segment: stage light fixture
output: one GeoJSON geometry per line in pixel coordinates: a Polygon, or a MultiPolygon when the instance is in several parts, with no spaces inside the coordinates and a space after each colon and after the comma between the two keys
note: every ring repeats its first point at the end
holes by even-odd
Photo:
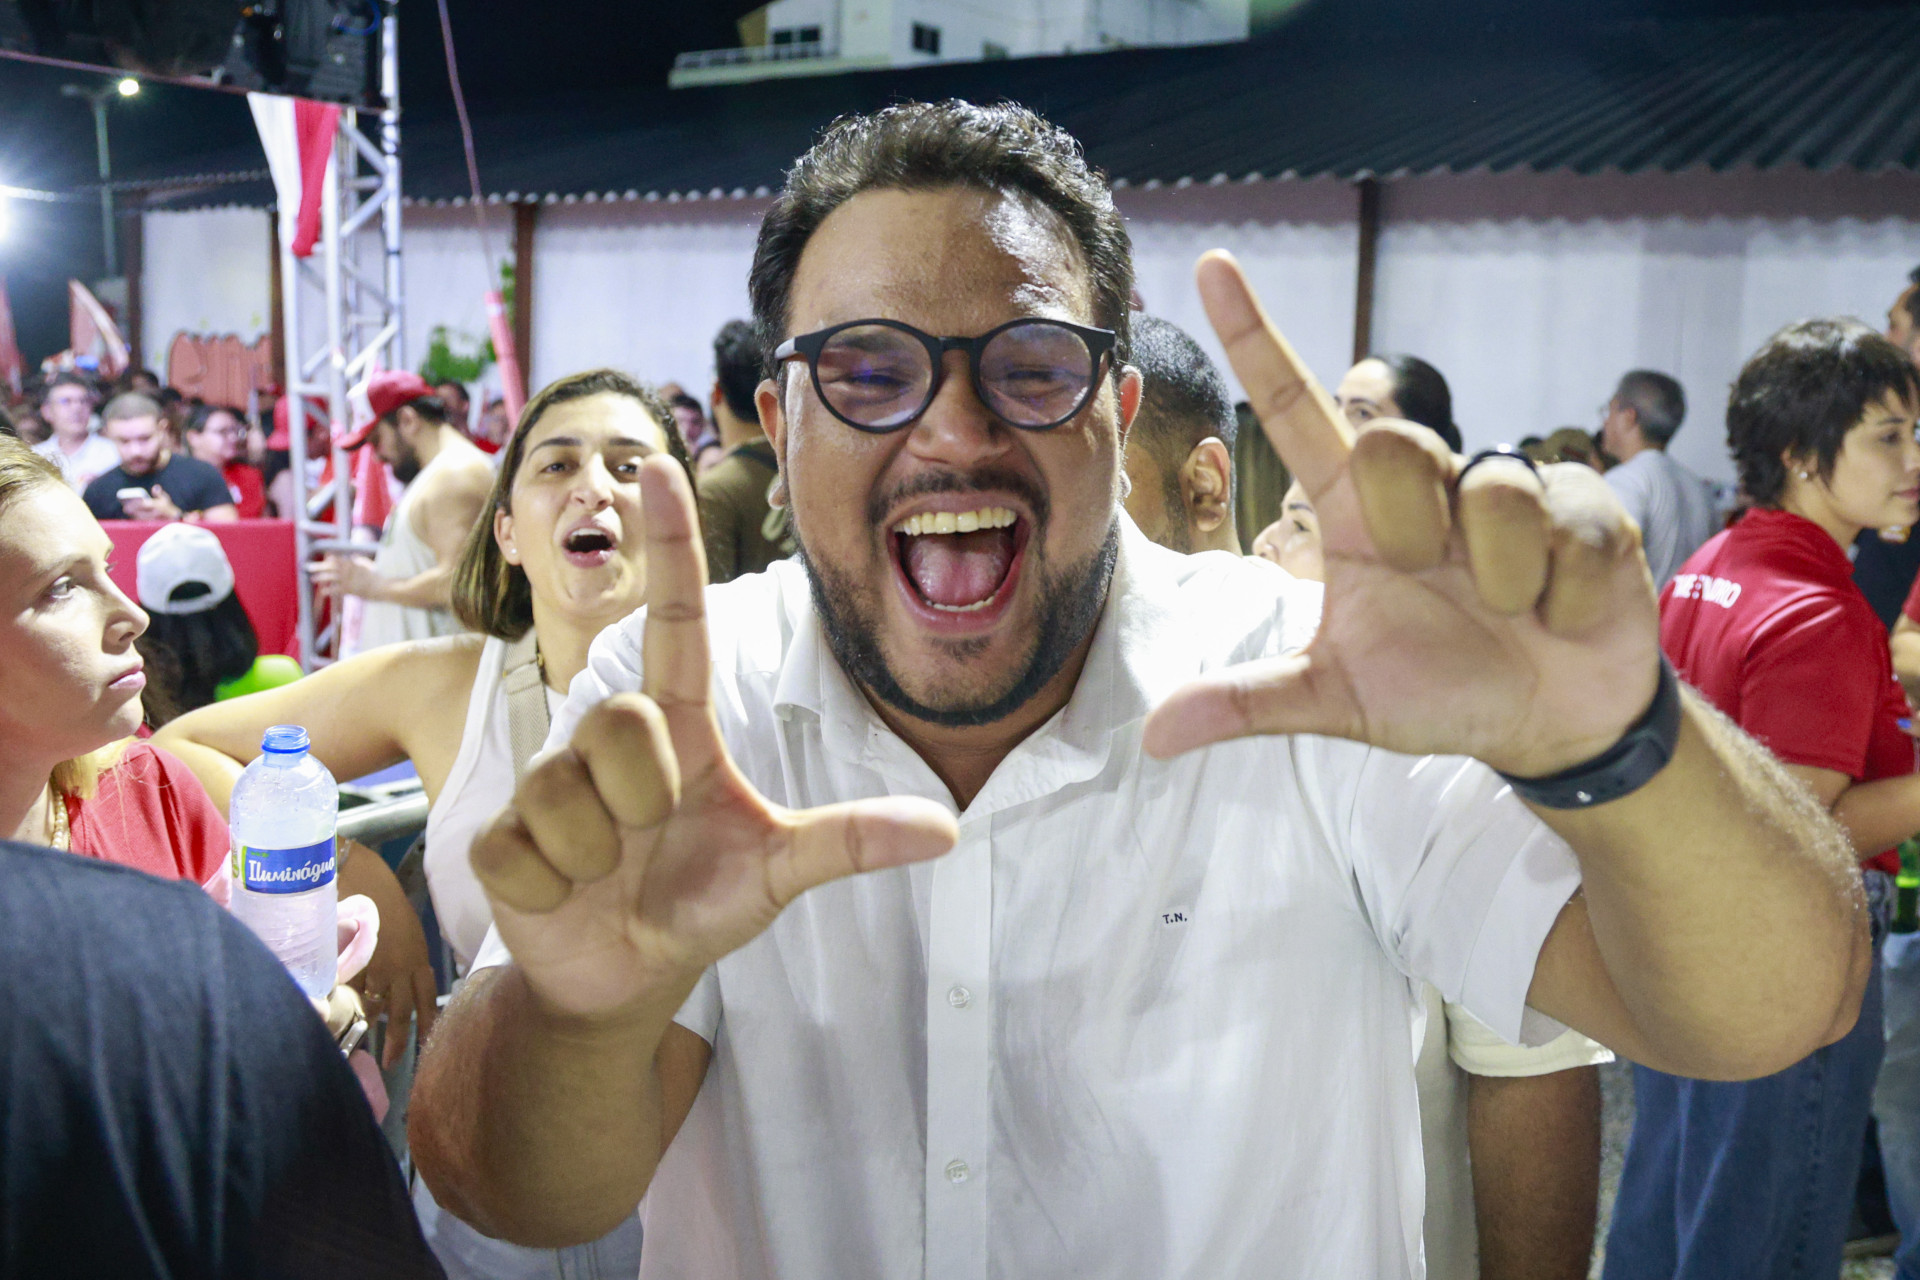
{"type": "Polygon", "coordinates": [[[116,75],[119,94],[131,97],[141,91],[140,77],[204,77],[237,88],[375,108],[382,104],[380,73],[384,27],[395,0],[0,0],[0,53],[17,52],[87,64],[116,75]]]}

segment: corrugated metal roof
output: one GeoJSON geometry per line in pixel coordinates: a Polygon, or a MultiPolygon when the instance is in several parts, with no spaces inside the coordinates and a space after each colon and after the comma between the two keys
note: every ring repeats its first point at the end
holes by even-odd
{"type": "MultiPolygon", "coordinates": [[[[1920,169],[1920,11],[1905,9],[1565,29],[1438,47],[1395,47],[1391,39],[1344,49],[1282,31],[1244,44],[959,64],[687,90],[647,89],[525,102],[475,119],[481,166],[491,200],[738,198],[777,187],[787,166],[834,116],[905,99],[960,98],[1025,102],[1076,134],[1092,160],[1122,185],[1151,186],[1288,177],[1354,177],[1473,171],[1667,171],[1800,166],[1812,169],[1920,169]]],[[[410,199],[436,203],[463,198],[468,185],[452,120],[408,120],[403,130],[404,185],[410,199]]],[[[198,165],[202,171],[253,166],[236,157],[198,165]]]]}

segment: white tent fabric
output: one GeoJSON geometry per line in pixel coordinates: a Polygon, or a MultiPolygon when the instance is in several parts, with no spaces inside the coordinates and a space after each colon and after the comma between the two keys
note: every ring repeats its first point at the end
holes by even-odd
{"type": "MultiPolygon", "coordinates": [[[[1375,350],[1414,352],[1447,375],[1469,448],[1574,424],[1591,427],[1620,373],[1635,366],[1667,370],[1683,380],[1692,406],[1674,453],[1701,474],[1730,481],[1722,422],[1725,391],[1746,355],[1779,326],[1811,315],[1852,314],[1878,325],[1920,255],[1920,174],[1704,174],[1635,176],[1489,175],[1403,179],[1385,184],[1373,327],[1375,350]]],[[[606,363],[704,395],[711,379],[711,336],[725,320],[747,314],[746,278],[764,200],[560,204],[541,207],[534,245],[532,387],[580,368],[606,363]]],[[[1118,193],[1134,241],[1138,284],[1149,309],[1189,329],[1219,359],[1190,280],[1194,258],[1216,244],[1238,253],[1269,308],[1323,381],[1337,382],[1351,354],[1358,235],[1354,189],[1334,181],[1234,184],[1118,193]]],[[[405,237],[409,350],[418,360],[434,324],[484,335],[480,290],[486,277],[466,210],[411,208],[405,237]]],[[[193,311],[162,294],[203,289],[204,262],[174,268],[157,265],[165,247],[149,218],[147,307],[193,311]]]]}

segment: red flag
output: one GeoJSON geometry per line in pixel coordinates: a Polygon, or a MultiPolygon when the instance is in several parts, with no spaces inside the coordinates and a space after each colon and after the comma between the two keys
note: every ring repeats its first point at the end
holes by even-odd
{"type": "Polygon", "coordinates": [[[0,275],[0,377],[17,397],[21,392],[24,369],[24,360],[18,346],[4,277],[0,275]]]}
{"type": "Polygon", "coordinates": [[[299,98],[293,105],[301,186],[295,235],[291,246],[294,257],[304,258],[311,254],[321,231],[321,204],[326,169],[335,139],[340,107],[299,98]]]}

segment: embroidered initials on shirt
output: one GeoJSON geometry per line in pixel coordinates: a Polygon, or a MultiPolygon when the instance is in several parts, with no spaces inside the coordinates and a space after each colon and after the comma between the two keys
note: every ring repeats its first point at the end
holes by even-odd
{"type": "Polygon", "coordinates": [[[1739,582],[1703,574],[1682,573],[1674,576],[1672,592],[1672,599],[1702,599],[1730,609],[1739,598],[1742,588],[1739,582]]]}
{"type": "Polygon", "coordinates": [[[1189,921],[1186,913],[1181,911],[1172,911],[1162,914],[1161,918],[1164,924],[1168,925],[1183,924],[1189,921]]]}

